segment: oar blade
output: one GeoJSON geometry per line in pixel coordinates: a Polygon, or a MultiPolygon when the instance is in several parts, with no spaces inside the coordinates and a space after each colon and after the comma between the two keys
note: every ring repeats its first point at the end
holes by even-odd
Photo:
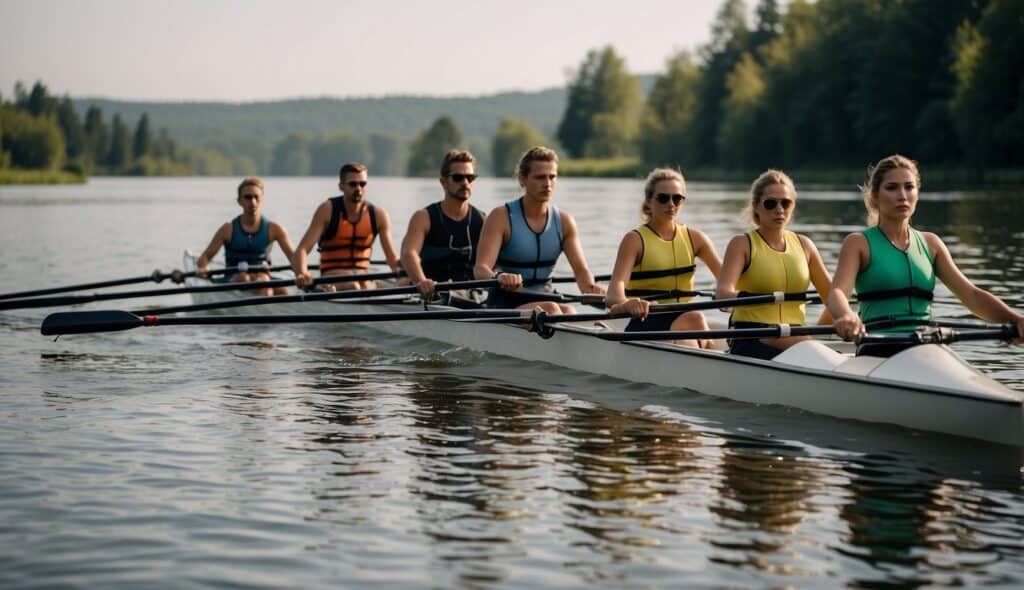
{"type": "Polygon", "coordinates": [[[41,327],[41,334],[46,335],[57,335],[90,333],[129,330],[143,325],[145,320],[129,312],[114,310],[100,310],[98,311],[61,312],[48,315],[44,320],[41,327]]]}

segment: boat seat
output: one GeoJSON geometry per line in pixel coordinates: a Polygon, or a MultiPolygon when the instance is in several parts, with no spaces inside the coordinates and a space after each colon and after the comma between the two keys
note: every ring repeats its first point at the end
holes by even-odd
{"type": "Polygon", "coordinates": [[[828,371],[832,371],[846,361],[848,357],[834,350],[822,342],[813,340],[805,340],[790,347],[775,357],[774,361],[795,366],[828,371]]]}

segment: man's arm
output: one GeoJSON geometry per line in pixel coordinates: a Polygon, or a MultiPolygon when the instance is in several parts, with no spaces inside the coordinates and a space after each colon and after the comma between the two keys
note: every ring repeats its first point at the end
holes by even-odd
{"type": "Polygon", "coordinates": [[[502,272],[496,278],[494,268],[501,248],[510,235],[511,229],[507,212],[504,206],[494,208],[485,218],[478,244],[477,256],[474,268],[474,277],[479,280],[497,278],[501,288],[508,290],[514,290],[522,287],[522,276],[516,273],[502,272]]]}
{"type": "Polygon", "coordinates": [[[316,210],[308,228],[294,251],[291,262],[297,285],[301,287],[305,287],[312,284],[313,278],[309,272],[307,262],[307,255],[317,243],[329,223],[331,214],[331,206],[329,201],[324,201],[316,210]]]}
{"type": "Polygon", "coordinates": [[[276,243],[290,264],[294,254],[295,249],[290,240],[290,236],[285,228],[276,222],[270,222],[268,233],[271,243],[276,243]]]}
{"type": "Polygon", "coordinates": [[[433,292],[436,285],[435,281],[426,277],[422,269],[420,254],[430,227],[429,215],[424,208],[415,212],[410,219],[407,230],[402,243],[401,254],[402,267],[408,276],[413,285],[417,286],[422,294],[429,295],[433,292]]]}
{"type": "Polygon", "coordinates": [[[393,272],[397,273],[401,270],[401,266],[398,253],[394,245],[391,230],[390,220],[386,210],[378,206],[376,208],[378,230],[382,248],[385,256],[386,262],[393,272]]]}
{"type": "Polygon", "coordinates": [[[232,223],[224,223],[215,233],[209,244],[197,260],[197,264],[196,274],[200,277],[206,277],[208,274],[208,267],[212,259],[217,253],[231,238],[232,227],[232,223]]]}

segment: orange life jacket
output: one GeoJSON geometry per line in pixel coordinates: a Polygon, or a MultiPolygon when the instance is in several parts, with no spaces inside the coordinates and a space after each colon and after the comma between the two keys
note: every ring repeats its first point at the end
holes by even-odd
{"type": "Polygon", "coordinates": [[[339,269],[369,269],[373,242],[378,234],[378,230],[375,209],[373,205],[366,203],[358,219],[351,221],[347,218],[342,195],[329,199],[332,207],[332,213],[330,223],[319,240],[318,247],[320,254],[320,272],[339,269]]]}

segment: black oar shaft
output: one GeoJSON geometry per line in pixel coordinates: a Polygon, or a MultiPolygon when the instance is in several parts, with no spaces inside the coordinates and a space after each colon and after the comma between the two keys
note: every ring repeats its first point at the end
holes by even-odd
{"type": "MultiPolygon", "coordinates": [[[[194,293],[252,290],[295,285],[293,279],[277,279],[268,281],[236,282],[157,289],[109,293],[99,293],[87,295],[71,295],[59,297],[44,297],[0,302],[0,310],[75,305],[101,301],[194,293]]],[[[395,278],[394,272],[357,275],[332,275],[315,279],[313,284],[326,284],[395,278]]]]}
{"type": "Polygon", "coordinates": [[[700,339],[739,338],[762,338],[811,335],[827,335],[836,333],[833,326],[775,326],[764,328],[724,329],[716,330],[657,331],[641,332],[615,332],[594,334],[599,338],[615,341],[675,340],[700,339]]]}

